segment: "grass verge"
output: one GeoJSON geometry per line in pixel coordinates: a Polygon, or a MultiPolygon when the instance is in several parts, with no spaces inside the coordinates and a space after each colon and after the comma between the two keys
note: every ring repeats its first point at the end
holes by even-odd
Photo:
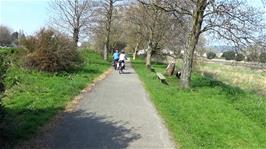
{"type": "MultiPolygon", "coordinates": [[[[156,74],[147,70],[142,60],[133,61],[133,66],[141,79],[144,83],[145,87],[148,91],[154,104],[166,123],[177,144],[184,149],[200,149],[198,148],[211,149],[221,148],[228,149],[232,148],[253,149],[266,148],[266,97],[256,95],[233,86],[227,85],[222,82],[209,77],[204,77],[199,74],[194,73],[192,77],[192,88],[189,90],[182,90],[180,87],[179,81],[174,78],[167,78],[168,85],[164,85],[157,79],[156,74]]],[[[156,64],[153,66],[157,72],[164,72],[166,65],[156,64]]]]}
{"type": "Polygon", "coordinates": [[[35,71],[30,71],[13,65],[8,71],[6,75],[5,82],[9,89],[4,94],[3,102],[5,109],[5,117],[0,127],[2,132],[0,133],[2,143],[8,146],[12,146],[22,140],[30,137],[38,131],[38,128],[46,123],[57,113],[63,110],[68,102],[90,83],[98,76],[110,67],[109,63],[102,60],[99,54],[83,49],[82,54],[85,60],[85,63],[82,69],[68,73],[63,73],[53,74],[35,71]]]}

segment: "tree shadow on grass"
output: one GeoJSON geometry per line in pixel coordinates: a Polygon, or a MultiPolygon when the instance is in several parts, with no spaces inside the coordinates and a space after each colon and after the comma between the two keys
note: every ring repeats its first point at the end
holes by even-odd
{"type": "Polygon", "coordinates": [[[8,108],[4,107],[4,116],[2,120],[0,122],[0,147],[4,149],[7,148],[13,148],[13,146],[22,140],[29,138],[33,135],[38,131],[38,127],[48,121],[50,117],[60,110],[62,110],[62,108],[58,108],[38,109],[31,109],[28,107],[26,107],[18,109],[12,108],[8,108]]]}
{"type": "Polygon", "coordinates": [[[211,75],[206,75],[202,76],[198,74],[196,74],[194,78],[192,80],[192,87],[198,89],[196,88],[209,87],[211,88],[218,87],[220,88],[222,92],[226,93],[226,95],[232,96],[245,95],[245,91],[238,87],[233,86],[226,84],[223,82],[216,79],[211,75]]]}

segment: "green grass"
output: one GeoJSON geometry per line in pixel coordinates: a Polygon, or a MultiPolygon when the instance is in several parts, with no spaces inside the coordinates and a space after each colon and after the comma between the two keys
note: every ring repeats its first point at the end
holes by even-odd
{"type": "Polygon", "coordinates": [[[8,88],[3,99],[3,103],[5,107],[5,118],[1,125],[3,127],[0,135],[9,145],[30,137],[38,131],[38,128],[48,122],[55,114],[64,109],[66,105],[74,96],[78,95],[83,88],[94,79],[110,67],[109,63],[102,60],[99,54],[83,49],[82,54],[85,60],[85,64],[80,70],[69,73],[63,73],[53,74],[34,71],[30,71],[14,65],[9,70],[5,79],[5,82],[8,88]]]}
{"type": "MultiPolygon", "coordinates": [[[[266,148],[266,97],[255,95],[240,89],[240,88],[227,85],[222,82],[194,73],[192,79],[192,88],[189,90],[182,90],[180,87],[180,82],[174,78],[167,78],[168,85],[164,85],[157,79],[156,74],[147,70],[144,64],[141,60],[133,61],[133,66],[140,77],[149,93],[154,104],[164,120],[179,147],[183,149],[197,149],[201,148],[208,149],[216,149],[221,148],[228,149],[232,148],[247,149],[253,149],[266,148]]],[[[152,66],[159,72],[164,72],[166,66],[160,64],[156,64],[152,66]]]]}

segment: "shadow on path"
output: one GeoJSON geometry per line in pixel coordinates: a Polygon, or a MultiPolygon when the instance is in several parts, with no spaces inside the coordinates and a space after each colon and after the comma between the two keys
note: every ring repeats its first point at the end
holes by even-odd
{"type": "Polygon", "coordinates": [[[121,74],[136,74],[134,72],[126,71],[125,71],[121,74]]]}
{"type": "Polygon", "coordinates": [[[63,121],[59,124],[50,137],[46,140],[49,141],[44,144],[49,144],[48,148],[58,148],[58,149],[62,148],[66,149],[79,148],[99,148],[103,149],[108,148],[116,148],[116,149],[128,147],[130,142],[132,142],[141,138],[141,135],[134,132],[134,128],[129,129],[124,126],[128,124],[124,122],[111,121],[107,119],[111,119],[105,116],[98,116],[94,113],[87,113],[83,111],[78,111],[76,112],[67,114],[63,121]]]}

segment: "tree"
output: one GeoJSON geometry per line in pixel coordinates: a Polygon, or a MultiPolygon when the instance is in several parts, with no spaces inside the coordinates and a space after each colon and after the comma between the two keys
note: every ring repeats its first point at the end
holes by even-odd
{"type": "Polygon", "coordinates": [[[175,17],[170,13],[162,10],[155,6],[149,5],[143,1],[139,0],[138,3],[131,4],[130,7],[128,7],[126,15],[126,21],[128,22],[128,26],[126,29],[129,33],[127,37],[129,37],[128,40],[130,48],[134,50],[133,60],[138,49],[145,49],[147,54],[146,55],[146,66],[150,69],[151,62],[151,58],[153,55],[164,56],[170,56],[175,60],[178,56],[180,57],[187,34],[187,22],[181,17],[177,22],[175,17]]]}
{"type": "Polygon", "coordinates": [[[247,55],[247,59],[248,61],[259,62],[259,57],[261,53],[265,53],[266,51],[266,34],[263,35],[263,34],[258,37],[260,38],[257,38],[255,42],[254,42],[250,45],[244,49],[245,55],[247,55]]]}
{"type": "Polygon", "coordinates": [[[11,35],[11,37],[13,44],[17,45],[18,43],[19,33],[17,32],[13,32],[11,35]]]}
{"type": "Polygon", "coordinates": [[[107,59],[108,55],[112,52],[112,49],[116,48],[121,49],[125,48],[126,44],[126,31],[124,17],[124,13],[126,9],[125,9],[123,4],[121,0],[118,0],[113,2],[112,14],[111,18],[107,16],[110,7],[108,1],[99,1],[99,6],[97,9],[94,26],[92,27],[91,31],[95,49],[102,51],[103,57],[105,59],[107,59]]]}
{"type": "Polygon", "coordinates": [[[237,53],[236,57],[235,55],[235,60],[238,61],[242,61],[246,58],[245,57],[243,54],[239,53],[237,53]]]}
{"type": "Polygon", "coordinates": [[[142,49],[143,48],[143,44],[145,41],[145,32],[144,32],[141,30],[145,28],[142,28],[142,27],[140,15],[137,14],[141,14],[139,12],[139,6],[137,5],[130,5],[132,6],[128,7],[126,12],[125,13],[126,30],[125,30],[127,34],[127,42],[129,47],[133,49],[134,49],[133,54],[133,60],[135,60],[137,53],[137,52],[142,45],[142,49]]]}
{"type": "Polygon", "coordinates": [[[71,35],[76,46],[78,42],[80,37],[80,33],[82,32],[86,32],[91,23],[91,18],[92,18],[94,14],[93,7],[93,2],[90,0],[54,0],[50,5],[52,11],[51,20],[54,27],[65,30],[66,31],[71,33],[71,35]]]}
{"type": "Polygon", "coordinates": [[[266,53],[261,53],[259,59],[261,63],[266,63],[266,53]]]}
{"type": "Polygon", "coordinates": [[[265,7],[266,5],[266,0],[261,0],[261,2],[262,2],[265,7]]]}
{"type": "Polygon", "coordinates": [[[145,3],[142,2],[144,1],[139,0],[140,4],[136,7],[136,11],[134,20],[131,20],[136,24],[137,24],[139,31],[142,32],[141,35],[147,41],[146,56],[146,64],[147,68],[151,68],[151,60],[152,54],[159,51],[163,46],[163,40],[167,33],[167,32],[171,26],[171,23],[169,23],[169,17],[167,13],[160,9],[152,5],[148,5],[145,3]]]}
{"type": "Polygon", "coordinates": [[[207,58],[210,59],[212,59],[216,57],[216,54],[213,52],[208,52],[207,54],[207,58]]]}
{"type": "Polygon", "coordinates": [[[11,30],[7,27],[5,26],[3,26],[1,24],[0,29],[0,45],[3,46],[7,46],[11,44],[12,42],[11,30]]]}
{"type": "Polygon", "coordinates": [[[113,18],[114,8],[115,3],[122,0],[102,0],[102,12],[104,20],[105,33],[104,36],[105,34],[104,49],[104,60],[107,60],[108,56],[108,53],[111,51],[110,46],[110,38],[112,26],[113,18]]]}
{"type": "Polygon", "coordinates": [[[108,56],[108,52],[110,51],[110,38],[111,30],[112,22],[113,10],[113,6],[115,2],[116,1],[110,0],[105,0],[104,3],[105,14],[106,20],[106,25],[105,23],[106,31],[105,39],[104,48],[104,60],[107,60],[108,56]]]}
{"type": "Polygon", "coordinates": [[[234,51],[225,51],[222,56],[223,58],[224,56],[225,60],[235,60],[236,54],[236,52],[234,51]]]}
{"type": "Polygon", "coordinates": [[[245,1],[237,0],[196,0],[161,0],[159,4],[156,0],[152,2],[148,1],[145,2],[160,8],[166,12],[170,12],[178,18],[184,17],[191,22],[190,31],[185,47],[183,58],[183,62],[181,74],[181,80],[183,88],[189,88],[191,79],[193,58],[199,38],[203,33],[208,32],[215,37],[224,39],[235,44],[236,46],[240,47],[249,43],[254,39],[253,35],[255,35],[254,32],[258,32],[262,27],[262,13],[252,7],[247,5],[245,1]]]}

